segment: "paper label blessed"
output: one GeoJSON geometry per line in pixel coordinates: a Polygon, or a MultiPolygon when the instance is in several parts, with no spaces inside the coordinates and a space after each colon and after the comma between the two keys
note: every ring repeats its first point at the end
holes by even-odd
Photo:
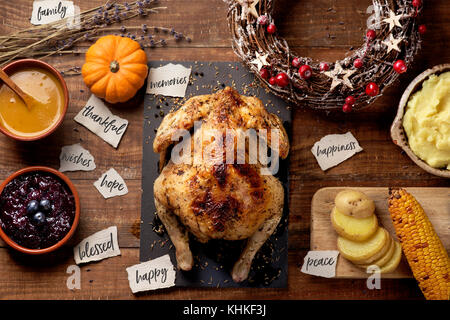
{"type": "Polygon", "coordinates": [[[191,69],[183,66],[179,64],[175,65],[175,64],[170,63],[166,65],[158,68],[151,68],[148,77],[146,93],[150,94],[161,95],[175,97],[184,97],[189,80],[191,69]]]}
{"type": "Polygon", "coordinates": [[[94,95],[91,95],[84,108],[75,116],[74,120],[81,124],[100,137],[109,144],[116,148],[120,142],[120,141],[128,126],[128,120],[120,118],[120,117],[113,115],[102,100],[94,95]]]}
{"type": "Polygon", "coordinates": [[[129,267],[126,270],[128,274],[129,285],[133,293],[171,287],[175,285],[176,272],[168,254],[152,260],[129,267]]]}
{"type": "Polygon", "coordinates": [[[73,145],[67,146],[62,147],[60,155],[60,165],[59,172],[72,171],[93,171],[96,167],[93,156],[91,155],[89,151],[85,149],[78,143],[73,145]]]}
{"type": "Polygon", "coordinates": [[[317,161],[321,169],[324,171],[339,164],[344,161],[351,157],[355,154],[363,150],[359,145],[358,141],[357,141],[350,131],[345,134],[334,134],[328,135],[324,137],[319,141],[315,143],[311,150],[317,161]]]}
{"type": "Polygon", "coordinates": [[[332,250],[329,251],[309,251],[305,257],[301,272],[308,274],[327,278],[331,278],[335,277],[336,273],[337,259],[340,251],[332,250]]]}
{"type": "Polygon", "coordinates": [[[74,247],[74,257],[76,264],[84,263],[101,260],[107,258],[117,256],[121,254],[118,243],[117,236],[117,226],[113,226],[98,232],[88,237],[81,241],[78,245],[74,247]]]}
{"type": "Polygon", "coordinates": [[[103,174],[94,184],[98,191],[102,194],[105,199],[109,198],[124,195],[128,193],[127,185],[123,179],[114,168],[110,168],[107,172],[103,173],[103,174]]]}
{"type": "Polygon", "coordinates": [[[34,1],[32,13],[30,21],[33,25],[41,25],[46,24],[57,21],[67,18],[75,16],[75,9],[74,5],[72,1],[54,0],[44,0],[42,1],[34,1]]]}

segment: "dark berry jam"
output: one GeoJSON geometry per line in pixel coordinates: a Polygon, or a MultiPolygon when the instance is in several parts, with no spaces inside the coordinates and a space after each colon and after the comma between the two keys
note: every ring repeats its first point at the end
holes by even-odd
{"type": "Polygon", "coordinates": [[[31,249],[43,249],[52,246],[61,240],[70,230],[75,217],[75,200],[70,190],[62,180],[52,174],[45,172],[33,172],[17,177],[7,184],[0,196],[0,225],[4,232],[15,242],[21,246],[31,249]],[[50,202],[49,209],[39,213],[44,215],[44,217],[37,215],[41,219],[41,223],[36,223],[36,216],[31,215],[27,208],[34,199],[40,204],[43,199],[50,202]]]}

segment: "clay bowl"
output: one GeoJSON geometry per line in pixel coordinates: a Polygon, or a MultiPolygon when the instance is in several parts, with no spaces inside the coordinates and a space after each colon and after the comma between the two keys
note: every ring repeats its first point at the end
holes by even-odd
{"type": "MultiPolygon", "coordinates": [[[[0,124],[0,131],[7,136],[19,141],[33,141],[41,139],[49,135],[55,131],[59,127],[63,121],[68,108],[69,100],[69,94],[66,82],[60,73],[54,67],[47,63],[39,60],[33,59],[22,59],[11,62],[2,68],[4,72],[9,75],[18,70],[25,68],[40,68],[45,70],[49,72],[54,75],[56,79],[60,82],[64,92],[64,106],[58,121],[53,124],[53,126],[43,133],[35,136],[23,136],[17,135],[9,131],[0,124]]],[[[0,86],[3,85],[1,82],[0,86]]]]}
{"type": "Polygon", "coordinates": [[[74,198],[75,204],[75,215],[74,220],[70,229],[66,235],[57,243],[49,247],[41,249],[32,249],[24,247],[20,245],[15,242],[0,228],[0,236],[10,247],[23,253],[34,255],[44,254],[52,252],[59,248],[66,243],[72,236],[74,234],[79,222],[80,214],[80,202],[79,198],[78,193],[75,187],[68,177],[56,170],[48,167],[38,166],[34,166],[32,167],[28,167],[15,172],[4,181],[0,186],[0,195],[8,183],[17,177],[24,174],[34,172],[43,172],[52,174],[61,180],[65,184],[72,194],[74,198]]]}
{"type": "Polygon", "coordinates": [[[438,75],[445,72],[450,71],[450,64],[445,64],[439,65],[425,71],[415,78],[407,88],[401,98],[396,116],[391,127],[391,137],[394,143],[403,149],[410,158],[420,167],[424,170],[434,175],[447,178],[450,178],[450,171],[445,169],[439,169],[431,167],[425,162],[416,156],[410,148],[408,142],[407,137],[402,124],[405,111],[408,102],[411,95],[420,90],[424,81],[431,75],[434,74],[438,75]]]}

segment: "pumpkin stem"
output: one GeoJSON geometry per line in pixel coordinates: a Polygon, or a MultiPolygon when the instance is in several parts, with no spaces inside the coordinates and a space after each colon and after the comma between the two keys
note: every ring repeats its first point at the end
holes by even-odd
{"type": "Polygon", "coordinates": [[[110,64],[110,71],[113,73],[117,73],[115,72],[119,71],[119,63],[115,60],[113,60],[110,64]]]}

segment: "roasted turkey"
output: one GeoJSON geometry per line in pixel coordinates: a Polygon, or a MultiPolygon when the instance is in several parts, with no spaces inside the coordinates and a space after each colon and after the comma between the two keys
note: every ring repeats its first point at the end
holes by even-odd
{"type": "Polygon", "coordinates": [[[166,116],[159,127],[153,145],[154,152],[160,153],[161,174],[154,182],[154,196],[158,216],[164,225],[175,248],[178,267],[184,270],[192,270],[193,258],[189,245],[188,232],[192,233],[199,242],[206,242],[211,239],[237,240],[248,239],[244,250],[232,269],[232,279],[237,282],[247,279],[254,256],[276,228],[282,216],[284,199],[284,189],[279,180],[267,171],[268,166],[267,161],[253,160],[250,150],[250,135],[242,136],[251,129],[268,133],[261,138],[264,143],[276,157],[286,158],[289,151],[289,140],[281,121],[276,115],[268,113],[260,100],[254,97],[241,96],[236,90],[228,87],[214,94],[197,96],[189,99],[182,107],[166,116]],[[240,150],[238,141],[245,141],[240,150]],[[278,138],[274,139],[273,133],[278,133],[278,138]],[[170,160],[166,160],[171,152],[170,160]]]}

